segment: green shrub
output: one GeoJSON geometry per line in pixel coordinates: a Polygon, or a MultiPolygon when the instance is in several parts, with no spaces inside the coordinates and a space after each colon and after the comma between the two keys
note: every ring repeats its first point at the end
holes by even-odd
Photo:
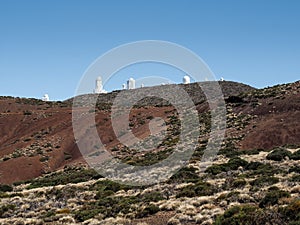
{"type": "Polygon", "coordinates": [[[149,205],[145,207],[145,208],[138,212],[136,217],[138,218],[142,218],[147,216],[152,215],[158,212],[159,211],[160,211],[159,207],[153,204],[149,204],[149,205]]]}
{"type": "Polygon", "coordinates": [[[229,170],[237,170],[240,166],[243,167],[247,166],[248,163],[246,163],[248,162],[238,157],[236,157],[231,159],[230,159],[228,163],[227,162],[227,166],[231,169],[229,170]]]}
{"type": "Polygon", "coordinates": [[[264,164],[260,162],[251,162],[244,168],[247,170],[256,170],[262,167],[264,164]]]}
{"type": "Polygon", "coordinates": [[[191,185],[184,187],[177,193],[176,198],[185,197],[206,196],[209,196],[215,193],[215,188],[210,184],[206,182],[200,181],[192,185],[191,185]]]}
{"type": "Polygon", "coordinates": [[[287,224],[289,225],[300,225],[300,220],[296,220],[298,221],[292,221],[287,224]]]}
{"type": "Polygon", "coordinates": [[[220,152],[219,150],[218,155],[223,155],[227,157],[228,158],[236,157],[240,155],[241,153],[241,152],[234,148],[222,148],[224,149],[220,149],[220,152]]]}
{"type": "Polygon", "coordinates": [[[240,206],[234,206],[226,210],[224,214],[217,217],[214,223],[214,225],[256,225],[275,224],[287,224],[287,220],[275,209],[261,209],[255,206],[251,205],[242,205],[240,206]]]}
{"type": "Polygon", "coordinates": [[[102,181],[98,181],[93,185],[93,189],[95,190],[102,191],[109,191],[116,192],[120,190],[125,190],[125,191],[130,189],[133,187],[124,184],[120,184],[120,183],[109,180],[100,180],[102,181]]]}
{"type": "Polygon", "coordinates": [[[300,182],[300,175],[296,175],[292,176],[289,180],[289,181],[294,182],[300,182]]]}
{"type": "Polygon", "coordinates": [[[139,208],[144,210],[138,211],[137,216],[149,215],[156,213],[159,209],[153,204],[150,202],[156,202],[165,199],[160,192],[151,192],[143,195],[131,196],[108,196],[100,198],[96,201],[92,202],[87,202],[81,209],[74,212],[75,218],[78,222],[82,222],[88,219],[92,218],[101,213],[104,218],[112,217],[116,217],[120,213],[127,214],[139,208]]]}
{"type": "Polygon", "coordinates": [[[282,148],[278,148],[272,151],[272,152],[268,154],[266,158],[269,160],[277,161],[281,161],[287,157],[291,158],[291,152],[282,148]]]}
{"type": "Polygon", "coordinates": [[[98,179],[102,177],[102,176],[92,169],[78,168],[74,168],[76,169],[66,169],[62,172],[55,173],[49,174],[43,177],[32,180],[30,185],[28,186],[28,190],[29,189],[48,186],[54,186],[62,184],[63,185],[70,183],[78,183],[87,181],[93,179],[98,179]]]}
{"type": "Polygon", "coordinates": [[[21,197],[25,197],[24,196],[23,194],[18,192],[16,193],[12,193],[8,194],[7,192],[0,192],[0,198],[12,198],[17,196],[21,197]]]}
{"type": "Polygon", "coordinates": [[[197,147],[194,152],[192,157],[191,160],[197,160],[195,161],[201,160],[201,158],[203,155],[206,148],[206,146],[200,146],[202,147],[197,147]]]}
{"type": "Polygon", "coordinates": [[[145,203],[153,202],[157,202],[165,199],[163,195],[159,192],[157,192],[153,191],[155,192],[150,192],[145,194],[141,196],[142,202],[147,202],[145,203]]]}
{"type": "Polygon", "coordinates": [[[299,166],[295,166],[289,169],[289,173],[295,172],[296,173],[300,173],[300,167],[299,166]]]}
{"type": "Polygon", "coordinates": [[[221,165],[213,165],[209,167],[205,170],[205,172],[213,175],[216,175],[222,172],[226,172],[224,164],[219,164],[221,165]]]}
{"type": "Polygon", "coordinates": [[[47,211],[40,217],[44,219],[52,217],[56,215],[55,211],[53,210],[49,210],[47,211]]]}
{"type": "Polygon", "coordinates": [[[116,193],[110,190],[106,190],[104,191],[98,191],[95,196],[95,200],[96,199],[98,200],[103,198],[106,197],[110,196],[116,193]]]}
{"type": "Polygon", "coordinates": [[[258,162],[251,162],[244,168],[247,170],[251,170],[248,175],[250,176],[253,175],[260,175],[262,174],[266,176],[272,176],[277,173],[280,173],[281,171],[281,169],[277,168],[275,168],[270,164],[269,163],[265,164],[258,162]]]}
{"type": "Polygon", "coordinates": [[[300,150],[299,150],[295,152],[290,156],[292,158],[290,159],[296,160],[300,160],[300,150]]]}
{"type": "Polygon", "coordinates": [[[0,192],[10,192],[14,189],[9,185],[3,184],[0,184],[0,192]]]}
{"type": "Polygon", "coordinates": [[[210,173],[211,174],[216,175],[222,172],[226,172],[232,170],[236,170],[240,167],[246,167],[248,163],[244,160],[238,157],[234,157],[229,160],[228,163],[221,164],[217,165],[213,165],[209,167],[205,170],[206,173],[210,173]]]}
{"type": "Polygon", "coordinates": [[[272,206],[276,204],[278,204],[278,200],[281,198],[286,197],[290,197],[290,193],[285,191],[273,189],[273,190],[271,189],[260,202],[259,205],[259,207],[263,207],[272,206]]]}
{"type": "Polygon", "coordinates": [[[257,207],[250,205],[245,205],[241,206],[234,206],[226,210],[223,215],[218,216],[215,221],[213,225],[246,225],[255,224],[253,220],[256,214],[260,214],[261,213],[258,209],[257,207]]]}
{"type": "Polygon", "coordinates": [[[231,186],[235,188],[239,188],[243,187],[247,184],[246,180],[242,179],[237,179],[232,182],[231,186]]]}
{"type": "Polygon", "coordinates": [[[267,185],[272,185],[279,182],[279,179],[275,177],[271,176],[270,177],[268,176],[264,176],[260,177],[250,182],[251,185],[255,187],[261,187],[267,185]]]}
{"type": "Polygon", "coordinates": [[[284,217],[285,218],[289,220],[295,224],[300,221],[300,199],[296,199],[298,200],[295,200],[285,207],[280,209],[280,212],[284,217]]]}
{"type": "Polygon", "coordinates": [[[243,154],[248,155],[255,155],[259,154],[262,150],[263,149],[253,149],[249,150],[245,150],[241,152],[243,152],[243,154]]]}
{"type": "Polygon", "coordinates": [[[156,152],[149,152],[147,153],[143,156],[138,158],[130,158],[130,161],[125,162],[127,163],[134,166],[147,166],[152,165],[161,161],[165,159],[172,153],[172,149],[165,149],[167,150],[163,150],[156,152]]]}
{"type": "Polygon", "coordinates": [[[192,167],[183,167],[169,179],[169,183],[173,183],[175,182],[179,183],[188,182],[194,182],[199,180],[199,176],[196,173],[196,169],[192,167]]]}
{"type": "Polygon", "coordinates": [[[87,208],[89,209],[84,208],[80,210],[79,210],[74,213],[75,214],[74,218],[79,222],[82,222],[89,219],[94,217],[103,211],[101,210],[103,209],[96,209],[98,208],[93,209],[87,208]]]}
{"type": "Polygon", "coordinates": [[[225,200],[231,202],[237,202],[239,198],[240,192],[238,191],[232,191],[226,194],[223,194],[218,197],[218,200],[225,200]]]}
{"type": "Polygon", "coordinates": [[[5,215],[3,214],[9,211],[13,211],[16,207],[16,206],[12,204],[7,204],[9,205],[2,205],[0,208],[0,216],[1,218],[5,215]]]}

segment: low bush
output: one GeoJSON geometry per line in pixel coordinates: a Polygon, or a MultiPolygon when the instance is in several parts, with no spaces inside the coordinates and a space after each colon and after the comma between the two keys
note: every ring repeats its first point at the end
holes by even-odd
{"type": "Polygon", "coordinates": [[[244,168],[247,170],[256,170],[262,167],[264,164],[260,162],[251,162],[244,168]]]}
{"type": "Polygon", "coordinates": [[[208,173],[215,175],[216,175],[222,172],[226,172],[232,170],[236,170],[240,167],[246,167],[248,163],[244,160],[238,157],[234,157],[229,160],[228,163],[221,164],[217,165],[213,165],[207,168],[205,172],[208,173]]]}
{"type": "Polygon", "coordinates": [[[127,163],[134,166],[149,166],[159,162],[165,159],[170,155],[172,154],[172,149],[167,149],[165,150],[164,150],[156,152],[149,152],[144,155],[144,156],[137,158],[130,158],[130,161],[125,162],[127,163]]]}
{"type": "Polygon", "coordinates": [[[190,185],[183,188],[177,193],[176,198],[185,197],[206,196],[209,196],[215,193],[215,188],[210,184],[206,182],[200,181],[192,185],[190,185]]]}
{"type": "Polygon", "coordinates": [[[288,172],[290,173],[295,172],[296,173],[300,173],[300,166],[295,166],[291,168],[290,168],[288,172]]]}
{"type": "Polygon", "coordinates": [[[237,179],[233,181],[231,185],[233,188],[239,188],[243,187],[247,184],[246,180],[242,179],[237,179]]]}
{"type": "Polygon", "coordinates": [[[54,186],[62,184],[64,185],[70,183],[78,183],[87,181],[93,179],[98,179],[102,177],[102,176],[92,169],[80,168],[76,168],[72,169],[66,169],[62,172],[55,173],[49,174],[43,177],[35,179],[29,182],[32,183],[28,186],[28,190],[29,189],[48,186],[54,186]]]}
{"type": "Polygon", "coordinates": [[[148,203],[151,202],[157,202],[165,199],[165,197],[159,192],[150,192],[145,194],[141,196],[140,196],[142,200],[142,202],[148,203]]]}
{"type": "Polygon", "coordinates": [[[17,196],[21,197],[25,197],[24,196],[23,194],[18,192],[14,193],[0,192],[0,198],[12,198],[17,196]]]}
{"type": "Polygon", "coordinates": [[[265,196],[260,202],[259,205],[259,207],[264,208],[262,207],[272,206],[278,204],[278,200],[281,198],[286,197],[290,197],[290,193],[285,191],[280,190],[277,188],[271,188],[267,194],[265,196]]]}
{"type": "Polygon", "coordinates": [[[206,149],[206,146],[200,146],[202,147],[197,147],[195,150],[191,159],[192,160],[198,161],[201,160],[202,157],[206,149]]]}
{"type": "Polygon", "coordinates": [[[300,160],[300,150],[299,150],[295,152],[290,156],[291,159],[296,160],[300,160]]]}
{"type": "Polygon", "coordinates": [[[12,204],[7,204],[9,205],[2,205],[0,208],[0,217],[2,218],[6,212],[11,211],[13,211],[16,207],[16,206],[12,204]]]}
{"type": "Polygon", "coordinates": [[[218,155],[223,155],[227,157],[228,158],[236,157],[240,155],[241,153],[241,152],[234,148],[222,148],[224,149],[220,149],[220,152],[219,150],[218,155]]]}
{"type": "Polygon", "coordinates": [[[254,222],[254,220],[255,214],[259,214],[261,213],[257,207],[256,206],[248,205],[245,205],[241,206],[234,206],[226,210],[223,215],[218,216],[215,221],[213,225],[240,225],[257,224],[252,222],[254,222]]]}
{"type": "Polygon", "coordinates": [[[189,182],[194,182],[199,180],[199,176],[196,173],[196,169],[192,167],[183,167],[169,179],[169,183],[174,183],[174,182],[178,183],[189,182]]]}
{"type": "Polygon", "coordinates": [[[93,185],[92,189],[100,191],[109,191],[116,192],[120,190],[128,190],[132,188],[133,187],[124,184],[120,184],[120,183],[109,180],[100,180],[102,181],[98,181],[93,185]]]}
{"type": "Polygon", "coordinates": [[[226,171],[225,168],[224,164],[219,164],[221,165],[213,165],[209,167],[205,170],[205,172],[213,175],[216,175],[222,172],[225,172],[226,171]]]}
{"type": "Polygon", "coordinates": [[[160,210],[159,207],[153,204],[150,204],[138,212],[136,217],[138,218],[142,218],[147,216],[152,215],[156,213],[160,210]]]}
{"type": "Polygon", "coordinates": [[[231,159],[230,159],[228,163],[227,162],[227,166],[231,169],[229,170],[236,170],[240,167],[244,167],[247,166],[248,162],[238,157],[236,157],[231,159]]]}
{"type": "Polygon", "coordinates": [[[289,181],[294,182],[300,182],[300,175],[296,175],[292,176],[289,180],[289,181]]]}
{"type": "Polygon", "coordinates": [[[81,209],[74,212],[75,218],[78,222],[82,222],[86,220],[94,217],[99,214],[103,214],[103,218],[116,217],[119,213],[126,214],[136,211],[137,212],[136,216],[138,217],[153,214],[157,212],[160,209],[150,202],[156,202],[165,199],[160,192],[151,192],[143,195],[131,196],[122,197],[124,196],[111,196],[103,197],[94,202],[89,202],[84,205],[81,209]],[[141,208],[143,210],[137,210],[141,208]]]}
{"type": "Polygon", "coordinates": [[[242,205],[240,206],[234,206],[226,210],[224,214],[217,217],[214,223],[212,224],[217,225],[263,225],[270,224],[277,225],[277,224],[288,225],[286,224],[292,225],[289,220],[280,213],[279,213],[277,209],[270,208],[266,208],[262,209],[254,205],[242,205]]]}
{"type": "Polygon", "coordinates": [[[247,170],[252,170],[247,174],[250,176],[256,175],[260,175],[262,174],[266,176],[273,176],[273,175],[278,173],[281,172],[281,169],[277,168],[275,168],[270,164],[269,163],[265,164],[258,162],[251,162],[244,168],[247,170]]]}
{"type": "Polygon", "coordinates": [[[10,192],[14,189],[9,185],[3,184],[0,184],[0,192],[10,192]]]}
{"type": "Polygon", "coordinates": [[[82,222],[89,219],[94,217],[100,213],[102,212],[102,208],[91,208],[83,207],[82,209],[75,212],[74,214],[75,214],[74,218],[79,222],[82,222]]]}
{"type": "Polygon", "coordinates": [[[291,222],[288,224],[299,224],[300,218],[300,199],[297,199],[295,200],[285,207],[279,209],[280,212],[283,216],[285,218],[291,222]]]}
{"type": "Polygon", "coordinates": [[[278,148],[272,151],[272,152],[268,154],[266,158],[269,160],[277,161],[281,161],[287,157],[291,158],[291,152],[285,149],[281,148],[278,148]]]}
{"type": "Polygon", "coordinates": [[[271,176],[262,176],[250,182],[251,185],[255,187],[262,187],[268,185],[272,185],[279,182],[279,179],[275,177],[271,176]]]}

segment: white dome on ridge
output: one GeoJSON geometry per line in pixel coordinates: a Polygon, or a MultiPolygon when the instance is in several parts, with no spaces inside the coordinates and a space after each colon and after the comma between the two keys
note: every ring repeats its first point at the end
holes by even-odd
{"type": "Polygon", "coordinates": [[[183,84],[189,84],[190,82],[190,77],[187,75],[186,74],[183,78],[183,84]]]}

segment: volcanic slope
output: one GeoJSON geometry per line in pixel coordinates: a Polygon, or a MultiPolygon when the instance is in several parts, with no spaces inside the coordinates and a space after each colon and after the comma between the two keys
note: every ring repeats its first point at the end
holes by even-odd
{"type": "MultiPolygon", "coordinates": [[[[72,99],[61,102],[44,102],[39,100],[5,97],[1,97],[0,102],[0,165],[0,183],[10,183],[30,179],[61,168],[67,164],[85,163],[77,147],[72,128],[72,99]]],[[[226,100],[227,110],[227,145],[234,145],[237,149],[271,148],[291,143],[295,144],[299,143],[299,90],[299,82],[258,90],[246,85],[234,82],[224,81],[219,83],[226,100]]],[[[138,137],[145,138],[150,134],[149,123],[153,117],[160,117],[169,122],[176,114],[176,110],[167,102],[154,98],[141,101],[132,111],[130,115],[130,125],[134,134],[138,137]]],[[[110,107],[119,90],[108,94],[99,95],[97,104],[96,121],[98,132],[102,142],[118,157],[125,160],[133,154],[118,141],[111,126],[110,115],[110,107]]],[[[208,106],[205,100],[205,96],[196,83],[187,85],[181,85],[191,97],[199,112],[200,121],[207,125],[202,134],[201,138],[204,142],[209,132],[209,115],[208,106]]],[[[162,145],[158,151],[166,149],[175,139],[171,132],[169,143],[162,145]]],[[[83,103],[88,102],[85,98],[89,98],[89,95],[81,96],[83,103]]],[[[167,87],[152,87],[164,91],[167,87]]],[[[128,96],[136,90],[131,91],[125,91],[128,96]]],[[[210,85],[208,81],[205,85],[210,85]]]]}
{"type": "MultiPolygon", "coordinates": [[[[205,151],[211,127],[209,108],[204,95],[197,89],[197,84],[183,85],[193,100],[199,113],[200,131],[199,144],[189,162],[168,180],[155,185],[138,187],[120,184],[104,178],[86,165],[77,147],[72,131],[72,99],[62,102],[43,102],[39,100],[1,97],[0,102],[1,107],[0,122],[1,128],[0,151],[1,155],[0,168],[1,175],[0,188],[0,224],[101,224],[105,225],[118,224],[130,225],[215,224],[255,224],[259,225],[270,224],[299,224],[300,206],[299,194],[300,188],[300,166],[299,113],[300,81],[262,89],[255,89],[242,84],[224,81],[219,83],[225,96],[227,115],[226,139],[213,162],[204,168],[201,159],[205,151]]],[[[180,122],[176,110],[167,102],[157,98],[150,98],[142,100],[132,109],[129,120],[129,126],[136,137],[145,138],[150,134],[149,125],[155,117],[163,118],[168,127],[165,138],[155,150],[141,154],[137,149],[129,149],[117,140],[111,127],[110,116],[110,107],[114,98],[120,92],[114,92],[106,95],[100,95],[97,102],[95,123],[101,140],[114,155],[128,164],[143,166],[151,165],[168,157],[178,142],[180,122]]],[[[80,96],[83,106],[89,108],[89,100],[93,95],[80,96]]],[[[166,91],[164,87],[153,87],[159,90],[166,91]]],[[[82,115],[82,120],[86,118],[89,112],[82,115]]]]}

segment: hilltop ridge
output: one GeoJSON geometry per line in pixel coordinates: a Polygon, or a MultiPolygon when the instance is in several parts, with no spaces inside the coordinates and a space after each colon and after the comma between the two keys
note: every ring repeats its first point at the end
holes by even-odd
{"type": "MultiPolygon", "coordinates": [[[[262,89],[255,89],[242,84],[224,81],[219,83],[224,93],[226,105],[226,137],[216,158],[202,171],[203,166],[200,162],[206,148],[211,126],[209,108],[201,92],[196,84],[183,86],[193,99],[199,115],[199,143],[188,164],[164,182],[148,186],[137,187],[116,183],[103,177],[87,166],[77,146],[72,127],[72,99],[61,102],[45,102],[34,99],[0,97],[0,224],[87,224],[159,225],[234,224],[296,224],[299,220],[299,200],[300,120],[300,81],[262,89]]],[[[169,156],[178,142],[180,122],[176,109],[167,102],[157,98],[148,98],[138,103],[131,111],[129,119],[129,126],[134,135],[142,139],[150,136],[149,125],[152,119],[156,117],[162,118],[167,126],[165,137],[154,151],[140,152],[138,147],[130,149],[119,142],[112,128],[110,117],[112,100],[118,92],[99,96],[95,111],[95,123],[100,139],[115,157],[128,164],[138,166],[147,166],[158,162],[169,156]]],[[[87,100],[95,95],[78,96],[83,100],[87,100]]],[[[87,119],[89,112],[81,115],[83,122],[87,119]]],[[[133,92],[126,90],[126,95],[133,92]]],[[[86,136],[91,130],[86,129],[86,136]]],[[[82,105],[88,109],[90,105],[82,105]]]]}
{"type": "MultiPolygon", "coordinates": [[[[56,102],[44,102],[39,100],[5,97],[0,97],[0,122],[1,126],[0,135],[0,169],[1,175],[0,182],[9,183],[20,180],[29,179],[60,168],[70,163],[84,162],[78,149],[73,135],[72,124],[72,99],[56,102]]],[[[228,81],[219,82],[227,104],[228,117],[227,126],[227,135],[241,138],[235,144],[237,148],[245,149],[262,148],[269,148],[290,143],[299,143],[299,125],[297,120],[299,113],[299,82],[262,89],[255,89],[247,85],[228,81]],[[236,119],[240,120],[239,123],[245,123],[242,128],[236,128],[231,123],[236,119]],[[284,120],[285,126],[281,126],[284,120]],[[234,98],[229,96],[239,96],[234,98]]],[[[132,116],[138,121],[145,121],[133,125],[133,130],[140,138],[148,135],[148,129],[149,117],[159,116],[167,120],[174,112],[172,106],[159,99],[152,98],[143,102],[133,110],[132,116]],[[147,105],[152,107],[145,108],[147,105]]],[[[119,91],[99,95],[98,101],[96,121],[99,125],[98,130],[105,129],[106,133],[100,132],[101,140],[111,148],[119,145],[111,127],[109,109],[114,98],[119,91]]],[[[205,97],[196,83],[182,86],[192,98],[200,114],[204,116],[208,109],[205,101],[205,97]]],[[[153,87],[160,90],[167,90],[165,86],[153,87]]],[[[129,94],[137,90],[125,91],[129,94]]],[[[90,95],[79,96],[86,99],[90,95]]]]}

